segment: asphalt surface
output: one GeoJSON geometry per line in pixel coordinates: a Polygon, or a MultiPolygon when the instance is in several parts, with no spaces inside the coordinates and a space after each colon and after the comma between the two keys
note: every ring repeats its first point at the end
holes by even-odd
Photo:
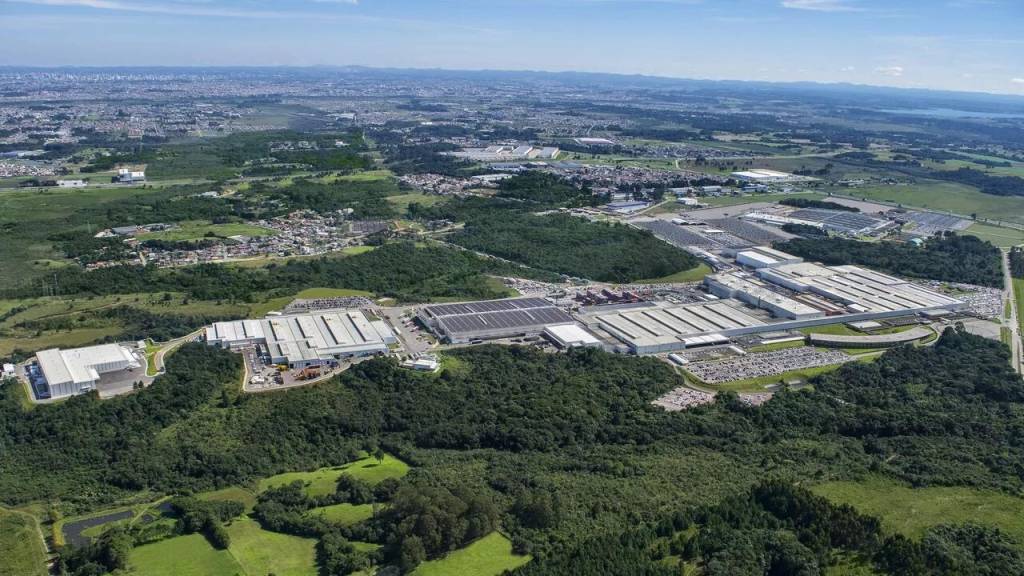
{"type": "Polygon", "coordinates": [[[1012,365],[1019,374],[1023,372],[1021,362],[1022,358],[1021,337],[1019,326],[1018,316],[1020,312],[1017,308],[1016,300],[1013,287],[1013,280],[1010,271],[1008,252],[1004,251],[1002,256],[1003,260],[1004,282],[1005,289],[1004,294],[1004,298],[1008,298],[1010,303],[1010,318],[1007,320],[1004,316],[1003,321],[1004,325],[1010,330],[1011,336],[1011,341],[1010,346],[1012,354],[1012,365]]]}

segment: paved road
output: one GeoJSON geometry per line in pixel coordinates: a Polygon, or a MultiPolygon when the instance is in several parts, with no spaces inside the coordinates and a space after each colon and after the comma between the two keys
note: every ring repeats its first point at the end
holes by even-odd
{"type": "Polygon", "coordinates": [[[1018,373],[1024,373],[1021,362],[1022,360],[1021,336],[1019,326],[1018,316],[1020,312],[1017,308],[1009,262],[1009,252],[1004,250],[1002,256],[1003,260],[1004,282],[1005,289],[1004,292],[1004,298],[1008,298],[1010,303],[1010,319],[1002,318],[1003,324],[1010,330],[1011,336],[1011,341],[1010,346],[1012,354],[1012,365],[1018,373]]]}
{"type": "Polygon", "coordinates": [[[206,328],[201,329],[182,337],[164,343],[154,356],[154,364],[158,373],[162,373],[165,369],[165,357],[182,345],[188,342],[197,341],[203,333],[206,328]]]}

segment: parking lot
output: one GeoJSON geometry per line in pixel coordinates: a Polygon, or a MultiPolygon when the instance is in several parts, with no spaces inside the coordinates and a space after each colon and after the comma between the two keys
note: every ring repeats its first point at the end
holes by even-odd
{"type": "Polygon", "coordinates": [[[855,360],[850,355],[838,350],[820,350],[808,347],[800,347],[740,356],[725,360],[692,363],[686,366],[686,370],[707,384],[716,384],[780,374],[790,371],[839,364],[855,360]]]}

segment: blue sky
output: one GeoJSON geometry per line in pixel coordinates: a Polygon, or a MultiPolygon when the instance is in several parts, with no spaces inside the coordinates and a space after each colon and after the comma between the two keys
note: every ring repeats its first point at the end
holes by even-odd
{"type": "Polygon", "coordinates": [[[352,64],[372,66],[600,71],[716,79],[842,82],[1024,94],[1024,0],[274,0],[0,0],[0,65],[281,65],[352,64]]]}

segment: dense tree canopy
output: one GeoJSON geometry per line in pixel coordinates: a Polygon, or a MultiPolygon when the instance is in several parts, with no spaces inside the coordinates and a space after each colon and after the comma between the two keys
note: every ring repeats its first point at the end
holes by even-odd
{"type": "Polygon", "coordinates": [[[904,276],[973,284],[1001,288],[1003,281],[1000,250],[990,243],[973,236],[963,236],[951,233],[927,239],[922,247],[891,242],[864,242],[836,237],[825,239],[797,239],[775,244],[776,248],[809,260],[831,265],[857,264],[886,272],[904,276]]]}

